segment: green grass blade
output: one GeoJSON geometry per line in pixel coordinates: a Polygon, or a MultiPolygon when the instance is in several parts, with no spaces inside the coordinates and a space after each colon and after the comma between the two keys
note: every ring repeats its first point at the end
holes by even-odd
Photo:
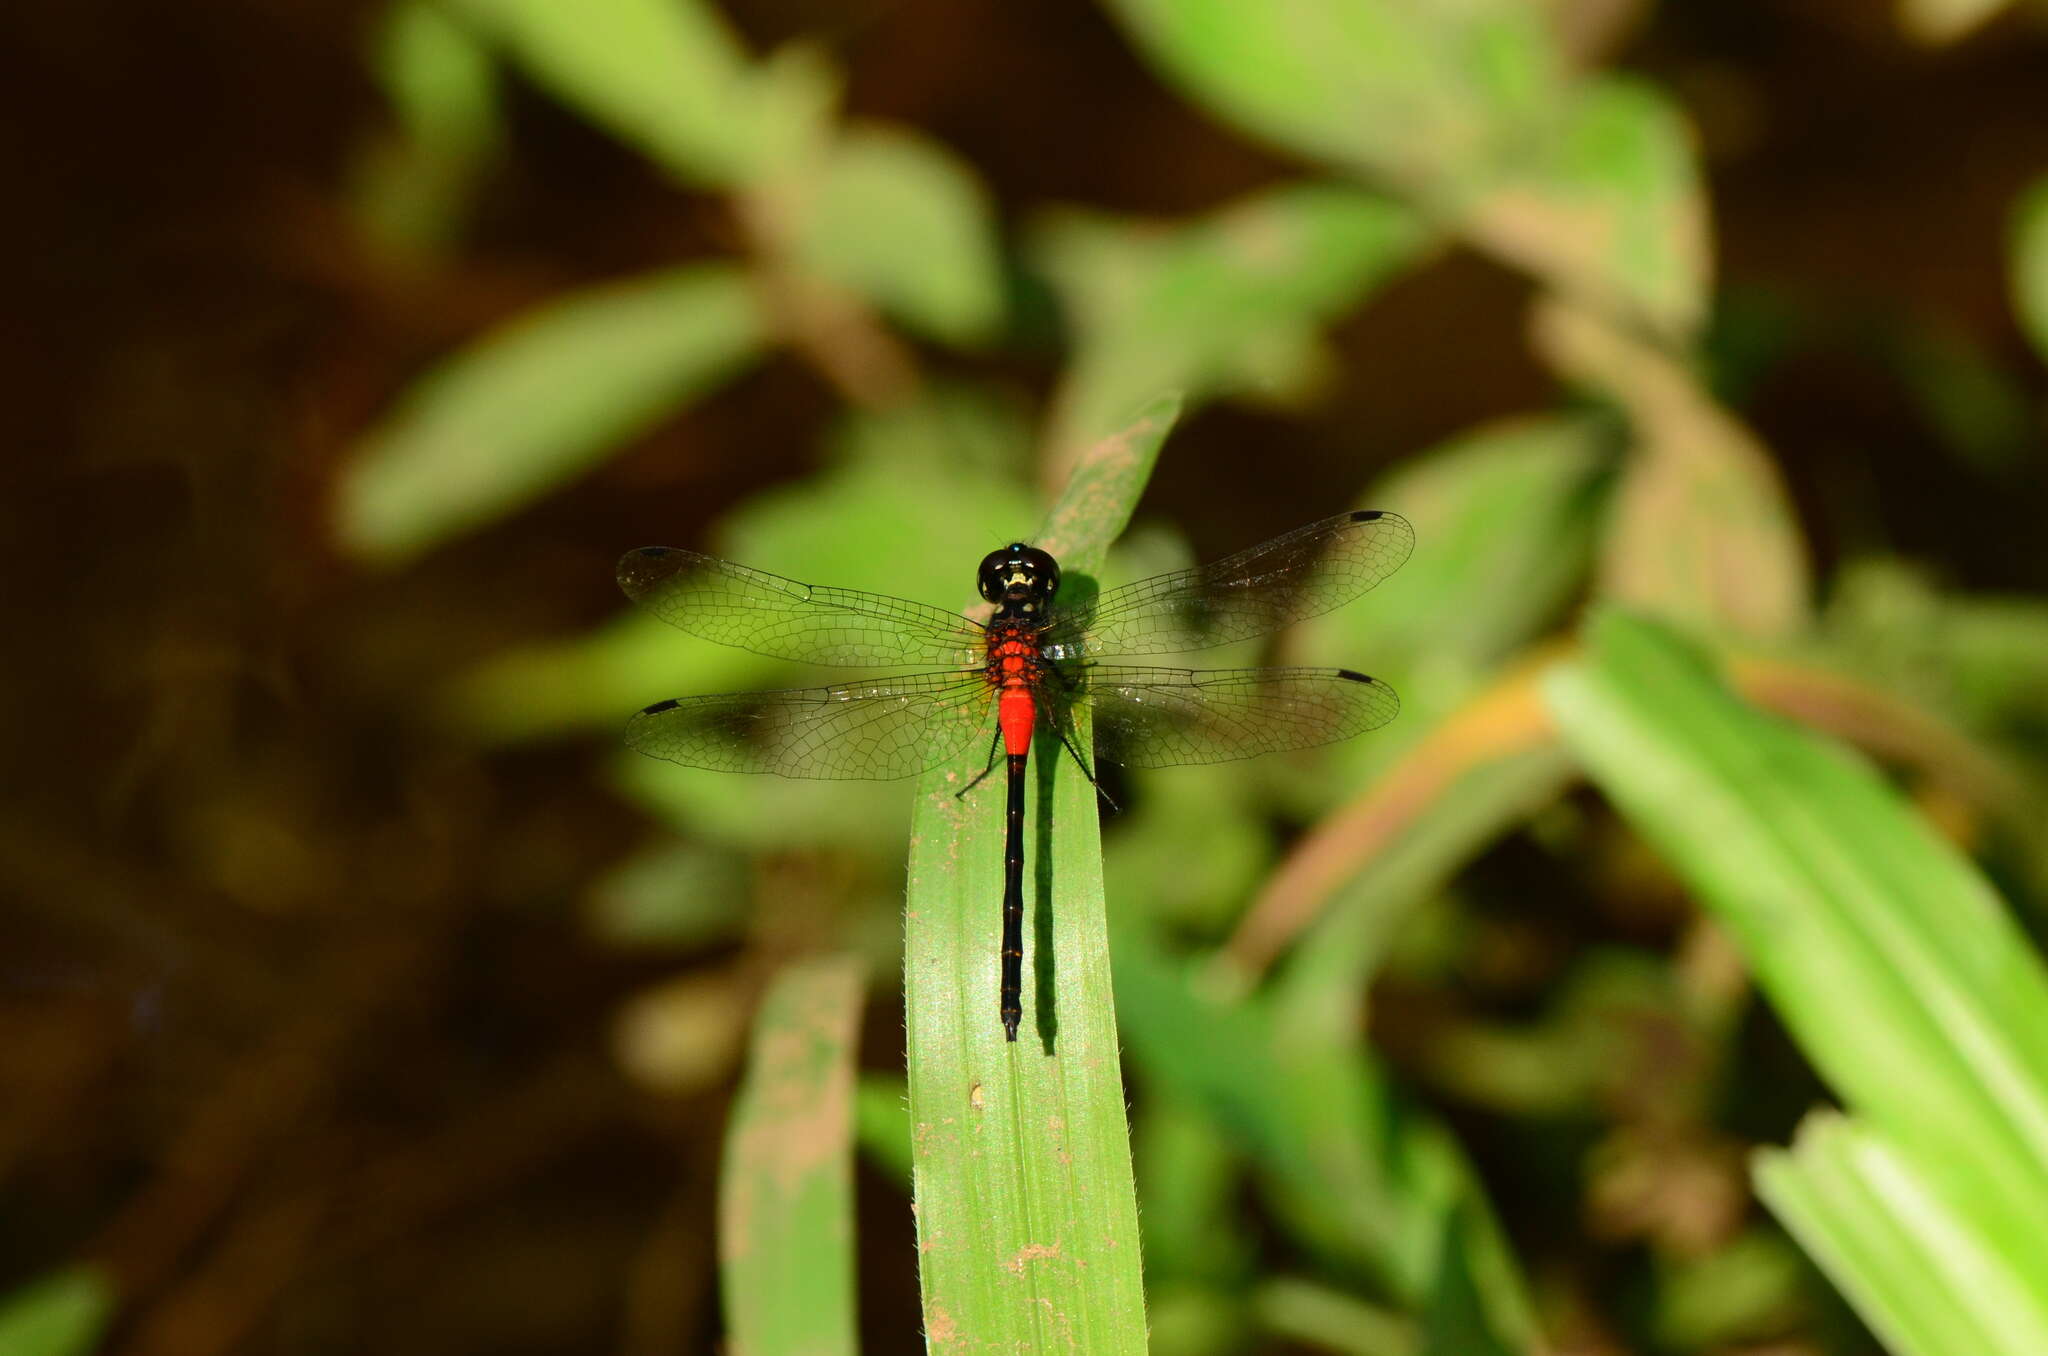
{"type": "Polygon", "coordinates": [[[907,325],[943,342],[966,345],[987,342],[1000,322],[1005,299],[994,217],[986,192],[971,170],[937,142],[896,128],[855,125],[834,142],[819,171],[811,208],[797,225],[792,248],[805,267],[860,294],[907,325]]]}
{"type": "Polygon", "coordinates": [[[857,1350],[852,1163],[855,1104],[853,1063],[862,992],[857,962],[832,956],[792,966],[777,978],[756,1021],[748,1070],[733,1114],[721,1176],[720,1235],[722,1294],[733,1349],[741,1353],[849,1353],[857,1350]]]}
{"type": "Polygon", "coordinates": [[[1268,398],[1303,389],[1317,380],[1316,346],[1321,328],[1415,262],[1429,248],[1430,236],[1417,215],[1383,195],[1325,183],[1288,184],[1244,198],[1200,218],[1166,223],[1065,210],[1041,220],[1034,231],[1029,253],[1059,292],[1072,321],[1075,349],[1057,392],[1045,442],[1056,454],[1077,452],[1158,389],[1179,389],[1192,406],[1232,390],[1254,389],[1268,398]]]}
{"type": "MultiPolygon", "coordinates": [[[[1147,1338],[1136,1205],[1111,991],[1097,812],[1093,788],[1043,739],[1034,751],[1027,824],[1024,1020],[1017,1042],[1006,1042],[997,1014],[1004,790],[998,777],[960,799],[963,767],[942,768],[923,780],[913,822],[906,917],[905,976],[914,1191],[926,1333],[933,1349],[1142,1352],[1147,1338]]],[[[1059,556],[1069,588],[1097,569],[1131,512],[1179,404],[1162,400],[1083,459],[1037,541],[1059,556]]]]}
{"type": "Polygon", "coordinates": [[[1988,1248],[1970,1220],[1959,1216],[1916,1163],[1878,1133],[1847,1118],[1823,1113],[1806,1121],[1792,1150],[1760,1153],[1755,1170],[1759,1191],[1808,1252],[1813,1255],[1892,1350],[1906,1356],[1944,1356],[1962,1351],[1994,1356],[2028,1356],[2048,1350],[2048,1299],[2038,1265],[2039,1253],[1988,1248]]]}
{"type": "Polygon", "coordinates": [[[2048,982],[2039,959],[1987,883],[1859,759],[1743,704],[1670,632],[1627,614],[1609,611],[1592,628],[1588,658],[1552,673],[1547,692],[1568,743],[1602,787],[1729,926],[1774,1005],[1823,1076],[1873,1126],[1923,1167],[1951,1211],[1988,1247],[2027,1261],[2035,1286],[2048,1293],[2048,1265],[2039,1248],[2039,1221],[2048,1215],[2048,982]]]}

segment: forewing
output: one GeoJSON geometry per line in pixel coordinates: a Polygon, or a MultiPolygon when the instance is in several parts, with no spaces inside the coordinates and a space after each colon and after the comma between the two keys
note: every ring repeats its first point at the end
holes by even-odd
{"type": "Polygon", "coordinates": [[[1213,763],[1332,743],[1387,724],[1399,711],[1399,698],[1387,684],[1346,669],[1290,667],[1205,670],[1095,664],[1076,671],[1080,698],[1091,704],[1098,756],[1127,766],[1156,767],[1213,763]]]}
{"type": "Polygon", "coordinates": [[[772,773],[789,778],[887,780],[908,777],[952,759],[984,727],[992,689],[979,673],[948,672],[911,675],[808,689],[699,696],[660,702],[634,715],[627,725],[626,744],[642,753],[685,765],[729,772],[772,773]]]}
{"type": "Polygon", "coordinates": [[[1271,633],[1296,621],[1325,613],[1365,593],[1398,569],[1413,549],[1413,530],[1404,518],[1390,512],[1358,511],[1323,520],[1209,564],[1162,574],[1102,594],[1093,605],[1056,621],[1045,637],[1047,653],[1056,660],[1193,651],[1271,633]]]}
{"type": "Polygon", "coordinates": [[[693,635],[773,658],[850,667],[912,665],[971,667],[985,663],[984,631],[962,615],[904,599],[827,586],[814,586],[679,548],[642,547],[624,555],[616,572],[622,591],[662,619],[693,635]]]}

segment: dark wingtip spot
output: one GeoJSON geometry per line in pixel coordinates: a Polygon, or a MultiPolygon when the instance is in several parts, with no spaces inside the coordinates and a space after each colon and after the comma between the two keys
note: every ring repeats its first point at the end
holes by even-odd
{"type": "Polygon", "coordinates": [[[635,554],[647,557],[660,557],[668,554],[669,548],[658,546],[645,546],[636,549],[635,554]]]}
{"type": "Polygon", "coordinates": [[[1371,677],[1358,672],[1347,669],[1340,669],[1336,671],[1339,677],[1352,681],[1361,682],[1370,684],[1376,681],[1371,677]]]}
{"type": "Polygon", "coordinates": [[[1371,521],[1383,517],[1383,511],[1372,510],[1368,511],[1354,511],[1351,515],[1351,520],[1355,522],[1371,521]]]}
{"type": "Polygon", "coordinates": [[[679,699],[667,699],[644,708],[639,714],[646,715],[655,714],[676,708],[679,704],[679,699]]]}

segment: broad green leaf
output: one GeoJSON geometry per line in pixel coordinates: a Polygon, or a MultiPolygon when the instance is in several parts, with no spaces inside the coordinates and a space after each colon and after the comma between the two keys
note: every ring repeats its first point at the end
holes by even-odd
{"type": "Polygon", "coordinates": [[[1057,395],[1047,445],[1057,450],[1084,447],[1157,389],[1183,389],[1192,401],[1243,389],[1248,378],[1291,380],[1302,373],[1275,371],[1276,356],[1306,362],[1315,330],[1416,259],[1429,240],[1413,215],[1382,196],[1327,184],[1296,184],[1260,194],[1193,223],[1165,228],[1069,212],[1046,220],[1036,232],[1032,252],[1059,289],[1077,330],[1077,352],[1057,395]]]}
{"type": "Polygon", "coordinates": [[[1811,591],[1805,549],[1786,488],[1766,449],[1665,351],[1630,335],[1594,313],[1551,303],[1537,312],[1537,341],[1553,367],[1608,394],[1628,416],[1635,445],[1614,498],[1601,569],[1601,591],[1614,600],[1687,623],[1705,632],[1777,639],[1797,633],[1806,625],[1811,591]]]}
{"type": "Polygon", "coordinates": [[[725,378],[760,351],[767,335],[748,283],[736,270],[715,264],[679,268],[585,291],[532,310],[453,357],[416,383],[389,415],[359,441],[337,485],[336,530],[344,546],[361,558],[396,563],[520,507],[586,470],[631,437],[725,378]]]}
{"type": "Polygon", "coordinates": [[[2037,1237],[2004,1247],[1984,1234],[1981,1221],[1944,1194],[1939,1177],[1879,1130],[1831,1112],[1809,1116],[1790,1151],[1766,1150],[1755,1159],[1756,1186],[1767,1203],[1897,1356],[1945,1356],[1965,1352],[1994,1356],[2029,1356],[2048,1350],[2048,1287],[2037,1237]]]}
{"type": "MultiPolygon", "coordinates": [[[[927,1341],[933,1348],[1142,1352],[1147,1339],[1137,1214],[1110,981],[1095,792],[1053,740],[1033,748],[1026,818],[1024,1019],[1017,1042],[1006,1042],[997,1012],[1005,791],[1000,775],[958,798],[972,770],[962,761],[923,778],[913,819],[905,932],[906,1027],[920,1271],[927,1341]]],[[[1036,540],[1062,561],[1065,589],[1087,586],[1128,518],[1178,406],[1162,400],[1082,462],[1036,540]]]]}
{"type": "Polygon", "coordinates": [[[1480,175],[1547,114],[1563,75],[1543,10],[1517,0],[1465,0],[1456,4],[1418,4],[1408,0],[1331,0],[1316,4],[1245,4],[1238,0],[1112,0],[1109,7],[1145,54],[1190,95],[1222,116],[1273,142],[1395,184],[1437,193],[1451,183],[1480,175]]]}
{"type": "Polygon", "coordinates": [[[2048,361],[2048,178],[2036,181],[2022,196],[2014,217],[2011,251],[2012,285],[2015,310],[2043,361],[2048,361]]]}
{"type": "Polygon", "coordinates": [[[1239,126],[1397,194],[1425,216],[1541,278],[1552,290],[1684,342],[1704,313],[1708,281],[1703,195],[1685,123],[1659,94],[1642,85],[1601,78],[1574,90],[1544,7],[1511,0],[1429,5],[1405,0],[1335,0],[1315,5],[1248,5],[1229,0],[1114,0],[1111,6],[1144,52],[1192,97],[1239,126]]]}
{"type": "Polygon", "coordinates": [[[970,169],[935,142],[906,131],[868,125],[847,132],[831,148],[793,235],[795,255],[803,265],[867,298],[908,325],[942,341],[964,345],[987,339],[999,321],[1003,295],[992,208],[970,169]]]}
{"type": "Polygon", "coordinates": [[[736,1352],[852,1353],[856,1351],[853,1148],[856,1038],[863,995],[857,963],[830,956],[794,965],[776,977],[756,1021],[747,1071],[733,1110],[720,1172],[719,1243],[725,1321],[736,1352]]]}
{"type": "MultiPolygon", "coordinates": [[[[1814,1065],[1855,1112],[1925,1167],[1981,1247],[2039,1260],[2039,1221],[2048,1215],[2048,973],[1989,885],[1858,758],[1747,706],[1726,689],[1698,654],[1654,623],[1611,609],[1592,625],[1586,657],[1551,672],[1547,695],[1567,741],[1599,785],[1727,925],[1773,1005],[1814,1065]]],[[[2048,1294],[2048,1261],[2028,1267],[2048,1294]]]]}
{"type": "Polygon", "coordinates": [[[737,185],[753,172],[761,151],[756,77],[749,67],[746,53],[715,7],[697,0],[582,0],[572,5],[549,0],[449,0],[456,14],[474,31],[499,44],[540,86],[689,183],[717,187],[737,185]]]}
{"type": "Polygon", "coordinates": [[[1533,275],[1555,292],[1601,312],[1638,323],[1670,341],[1690,342],[1704,317],[1710,284],[1709,237],[1703,187],[1685,119],[1659,91],[1639,82],[1601,77],[1574,93],[1555,137],[1490,183],[1461,216],[1469,238],[1533,275]]]}
{"type": "Polygon", "coordinates": [[[500,136],[495,76],[487,56],[441,5],[428,0],[401,0],[388,11],[378,31],[371,64],[391,103],[398,123],[397,136],[376,146],[360,168],[353,193],[355,212],[373,236],[390,246],[422,250],[443,243],[454,231],[477,168],[500,136]]]}
{"type": "Polygon", "coordinates": [[[110,1282],[95,1268],[76,1265],[24,1285],[0,1301],[0,1351],[10,1356],[85,1356],[95,1350],[112,1315],[115,1299],[110,1282]]]}

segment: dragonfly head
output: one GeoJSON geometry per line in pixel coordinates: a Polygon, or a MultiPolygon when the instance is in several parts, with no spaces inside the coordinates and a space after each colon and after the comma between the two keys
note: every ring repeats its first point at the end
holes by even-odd
{"type": "Polygon", "coordinates": [[[1019,542],[990,553],[981,562],[978,573],[978,586],[981,597],[1009,611],[1029,613],[1038,611],[1057,591],[1060,575],[1058,564],[1049,553],[1019,542]]]}

